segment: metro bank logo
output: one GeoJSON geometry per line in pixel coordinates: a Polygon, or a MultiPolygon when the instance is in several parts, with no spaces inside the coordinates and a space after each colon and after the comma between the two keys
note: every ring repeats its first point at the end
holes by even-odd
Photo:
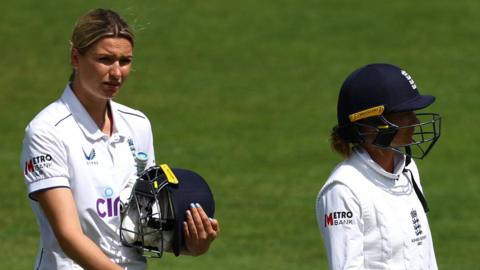
{"type": "Polygon", "coordinates": [[[30,173],[39,174],[43,174],[42,168],[43,169],[51,167],[53,160],[52,156],[50,154],[46,154],[44,155],[40,155],[26,161],[25,164],[24,170],[24,174],[27,175],[30,173]]]}
{"type": "Polygon", "coordinates": [[[97,213],[101,218],[119,216],[120,208],[120,198],[118,195],[116,198],[112,198],[113,194],[114,193],[112,188],[110,187],[106,187],[104,191],[104,197],[96,199],[96,209],[97,213]]]}
{"type": "Polygon", "coordinates": [[[352,225],[354,224],[353,217],[353,213],[350,211],[338,211],[336,212],[331,212],[325,215],[325,227],[331,226],[344,225],[352,225]]]}

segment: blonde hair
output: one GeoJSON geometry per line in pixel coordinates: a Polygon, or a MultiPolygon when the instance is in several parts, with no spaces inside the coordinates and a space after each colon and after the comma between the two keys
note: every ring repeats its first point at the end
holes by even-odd
{"type": "MultiPolygon", "coordinates": [[[[90,11],[86,14],[79,18],[74,27],[70,43],[71,43],[71,49],[76,49],[82,56],[97,42],[103,38],[110,37],[118,37],[128,39],[133,48],[134,44],[134,35],[132,30],[124,19],[120,17],[120,15],[113,11],[108,9],[103,9],[99,8],[90,11]]],[[[73,81],[74,75],[74,71],[70,77],[70,81],[73,81]]]]}

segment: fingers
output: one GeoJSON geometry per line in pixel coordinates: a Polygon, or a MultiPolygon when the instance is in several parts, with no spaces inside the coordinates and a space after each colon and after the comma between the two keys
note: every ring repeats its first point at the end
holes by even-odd
{"type": "Polygon", "coordinates": [[[184,233],[187,253],[194,256],[197,256],[207,252],[211,244],[215,239],[220,231],[219,227],[219,223],[216,219],[210,218],[208,216],[201,206],[197,203],[192,203],[186,213],[186,220],[184,224],[184,233]]]}
{"type": "Polygon", "coordinates": [[[192,216],[196,229],[198,237],[198,239],[206,239],[207,237],[207,232],[208,228],[206,228],[204,221],[204,217],[205,219],[206,215],[203,210],[198,203],[193,205],[192,204],[191,212],[192,216]]]}
{"type": "Polygon", "coordinates": [[[191,234],[189,229],[188,226],[187,222],[183,222],[183,227],[184,235],[186,239],[191,239],[191,234]]]}
{"type": "Polygon", "coordinates": [[[184,228],[188,231],[188,238],[186,234],[187,239],[198,239],[198,234],[194,219],[192,214],[191,209],[189,210],[187,210],[187,214],[186,221],[184,224],[184,228]]]}
{"type": "Polygon", "coordinates": [[[184,223],[184,229],[185,237],[192,240],[196,241],[200,240],[209,240],[211,241],[217,237],[219,230],[219,225],[217,220],[208,217],[208,216],[201,206],[197,203],[192,203],[187,211],[186,223],[184,223]]]}
{"type": "Polygon", "coordinates": [[[211,222],[209,218],[201,206],[197,203],[195,204],[191,204],[190,212],[192,220],[194,221],[190,224],[195,226],[194,230],[196,231],[196,238],[201,240],[214,238],[216,233],[212,226],[211,222]]]}
{"type": "Polygon", "coordinates": [[[203,226],[204,230],[208,236],[209,237],[211,237],[215,232],[215,231],[212,226],[211,220],[201,206],[197,204],[197,208],[196,209],[199,215],[201,222],[201,223],[203,226]]]}
{"type": "Polygon", "coordinates": [[[216,219],[210,218],[210,222],[213,230],[218,234],[220,231],[220,229],[218,221],[216,219]]]}

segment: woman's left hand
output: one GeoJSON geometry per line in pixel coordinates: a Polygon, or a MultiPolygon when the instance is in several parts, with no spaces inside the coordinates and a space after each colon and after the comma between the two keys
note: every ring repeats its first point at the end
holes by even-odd
{"type": "Polygon", "coordinates": [[[209,248],[214,239],[218,236],[220,230],[218,221],[215,219],[209,218],[205,212],[199,204],[192,203],[190,210],[187,210],[186,216],[186,222],[184,222],[184,233],[186,246],[187,250],[187,254],[194,256],[198,256],[203,254],[208,251],[209,248]]]}

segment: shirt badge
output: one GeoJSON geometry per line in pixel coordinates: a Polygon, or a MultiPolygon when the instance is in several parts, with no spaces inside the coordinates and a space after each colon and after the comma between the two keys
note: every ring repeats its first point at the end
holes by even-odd
{"type": "Polygon", "coordinates": [[[353,214],[351,211],[337,211],[335,212],[331,212],[325,215],[325,222],[324,226],[326,227],[330,226],[347,225],[354,225],[353,214]]]}
{"type": "Polygon", "coordinates": [[[412,219],[413,228],[415,232],[416,237],[411,240],[413,244],[414,243],[417,243],[417,245],[422,245],[423,240],[426,239],[426,235],[423,234],[422,226],[421,226],[416,209],[412,209],[410,213],[410,215],[412,219]]]}
{"type": "Polygon", "coordinates": [[[94,161],[94,160],[96,156],[96,152],[94,148],[92,148],[90,152],[87,155],[87,153],[83,147],[82,148],[83,153],[88,165],[98,165],[98,161],[94,161]]]}

